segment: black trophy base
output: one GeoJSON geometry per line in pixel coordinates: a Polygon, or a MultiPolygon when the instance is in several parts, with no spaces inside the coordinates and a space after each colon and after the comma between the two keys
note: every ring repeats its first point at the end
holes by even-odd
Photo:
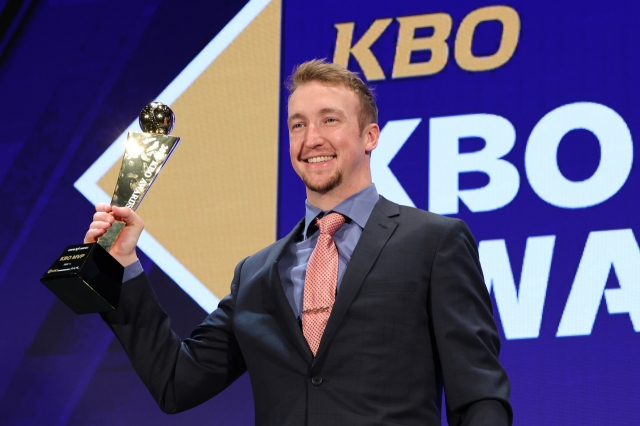
{"type": "Polygon", "coordinates": [[[43,276],[40,281],[71,309],[77,314],[82,314],[112,311],[117,308],[122,282],[124,267],[107,252],[103,247],[96,243],[69,246],[43,276]]]}

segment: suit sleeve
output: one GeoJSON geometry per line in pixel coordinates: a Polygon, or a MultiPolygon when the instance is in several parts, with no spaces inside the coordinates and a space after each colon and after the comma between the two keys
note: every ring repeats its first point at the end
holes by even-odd
{"type": "Polygon", "coordinates": [[[433,264],[429,303],[438,354],[441,366],[446,399],[448,421],[450,425],[479,426],[511,425],[513,416],[509,401],[510,389],[509,379],[498,358],[500,347],[500,342],[493,316],[491,301],[483,278],[475,239],[464,222],[454,219],[447,224],[439,241],[433,264]]]}
{"type": "Polygon", "coordinates": [[[206,318],[193,332],[190,338],[183,341],[172,331],[170,319],[158,303],[146,275],[142,274],[123,284],[118,309],[101,315],[123,346],[135,370],[147,387],[162,410],[167,413],[174,413],[186,410],[202,403],[219,393],[246,371],[246,365],[232,329],[232,322],[238,285],[243,261],[236,267],[230,295],[221,300],[217,309],[206,318]]]}

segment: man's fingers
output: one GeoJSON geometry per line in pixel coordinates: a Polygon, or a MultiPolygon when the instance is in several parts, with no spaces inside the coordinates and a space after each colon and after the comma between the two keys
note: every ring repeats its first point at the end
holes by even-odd
{"type": "Polygon", "coordinates": [[[134,211],[128,207],[123,207],[113,206],[103,203],[96,204],[96,212],[93,217],[93,221],[100,221],[112,223],[116,220],[122,220],[128,225],[143,225],[142,221],[134,211]]]}
{"type": "Polygon", "coordinates": [[[115,220],[112,214],[105,212],[95,212],[93,216],[93,220],[96,221],[108,222],[108,223],[112,224],[115,220]]]}
{"type": "Polygon", "coordinates": [[[102,221],[95,221],[90,224],[89,229],[101,229],[106,231],[107,229],[111,227],[111,223],[106,222],[102,221]]]}
{"type": "Polygon", "coordinates": [[[111,207],[109,204],[103,203],[99,203],[94,207],[96,208],[96,212],[105,212],[107,213],[111,211],[111,207]]]}
{"type": "Polygon", "coordinates": [[[105,229],[90,229],[85,235],[84,241],[85,245],[87,243],[92,243],[96,242],[98,238],[102,236],[106,232],[105,229]]]}

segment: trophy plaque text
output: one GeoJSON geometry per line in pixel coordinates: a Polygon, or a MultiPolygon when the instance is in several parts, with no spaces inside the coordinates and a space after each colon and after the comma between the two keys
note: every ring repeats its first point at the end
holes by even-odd
{"type": "MultiPolygon", "coordinates": [[[[125,225],[119,221],[115,221],[106,233],[94,243],[69,246],[65,250],[41,278],[41,282],[77,314],[104,312],[116,309],[123,277],[124,267],[110,255],[109,251],[125,225]]],[[[175,123],[175,116],[169,107],[161,103],[154,102],[145,106],[140,114],[139,123],[144,133],[129,132],[121,168],[111,202],[112,206],[127,207],[136,210],[181,138],[169,135],[175,123]]]]}

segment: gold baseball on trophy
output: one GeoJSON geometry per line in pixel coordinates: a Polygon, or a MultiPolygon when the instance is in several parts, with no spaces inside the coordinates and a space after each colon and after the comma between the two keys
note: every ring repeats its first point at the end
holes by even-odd
{"type": "Polygon", "coordinates": [[[144,107],[141,112],[139,118],[139,123],[143,132],[147,133],[168,135],[172,131],[175,124],[175,116],[172,110],[165,104],[158,102],[152,102],[144,107]]]}

